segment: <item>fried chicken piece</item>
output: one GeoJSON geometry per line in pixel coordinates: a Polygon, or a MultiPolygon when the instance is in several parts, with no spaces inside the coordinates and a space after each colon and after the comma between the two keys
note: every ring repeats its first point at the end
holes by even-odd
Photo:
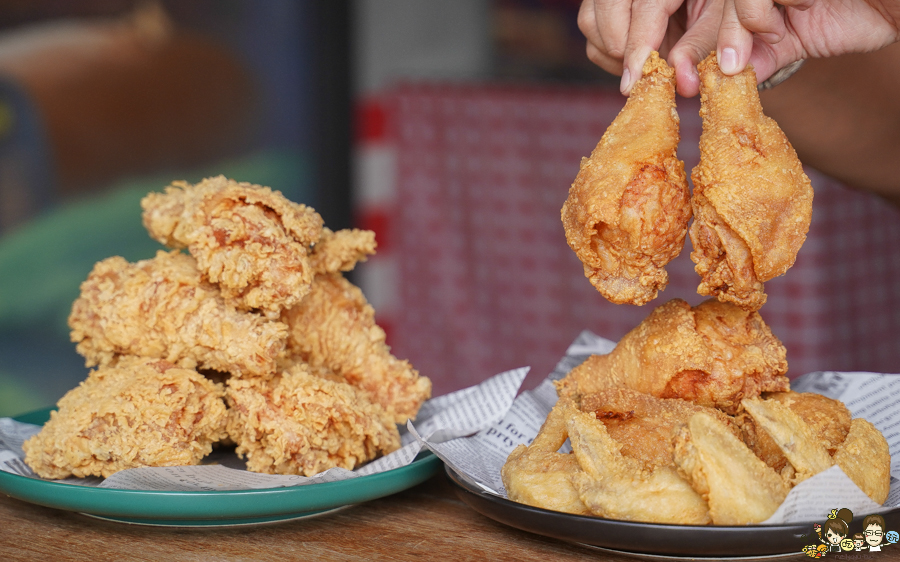
{"type": "Polygon", "coordinates": [[[573,453],[560,453],[559,450],[568,438],[568,432],[566,428],[567,418],[571,411],[571,404],[561,399],[552,409],[534,440],[528,445],[519,445],[512,451],[501,469],[501,478],[510,500],[525,504],[550,510],[583,515],[592,513],[581,500],[578,491],[572,483],[572,477],[581,470],[573,453]]]}
{"type": "MultiPolygon", "coordinates": [[[[815,439],[823,445],[830,455],[834,455],[837,449],[844,441],[850,428],[851,414],[842,402],[814,393],[799,393],[790,391],[766,394],[765,401],[775,401],[786,405],[808,425],[815,439]]],[[[780,473],[785,469],[792,469],[782,451],[766,431],[761,429],[747,412],[743,412],[734,419],[741,428],[744,442],[767,464],[780,473]]],[[[782,473],[792,478],[792,474],[782,473]]]]}
{"type": "Polygon", "coordinates": [[[585,275],[602,295],[613,303],[642,305],[656,297],[667,285],[669,279],[664,266],[681,252],[691,216],[689,194],[683,164],[675,155],[679,139],[679,119],[675,107],[675,73],[654,51],[643,67],[643,76],[636,84],[624,107],[605,133],[589,158],[584,158],[561,213],[567,241],[584,266],[585,275]]]}
{"type": "Polygon", "coordinates": [[[884,504],[890,489],[890,479],[891,457],[887,441],[880,431],[867,421],[861,418],[851,420],[850,428],[845,440],[839,445],[833,457],[834,461],[867,496],[880,505],[884,504]]]}
{"type": "Polygon", "coordinates": [[[369,255],[374,255],[377,247],[374,231],[355,229],[344,229],[334,232],[326,227],[322,229],[321,235],[312,250],[309,259],[311,269],[317,274],[352,270],[358,262],[366,260],[369,255]]]}
{"type": "Polygon", "coordinates": [[[373,309],[366,300],[361,290],[348,281],[339,273],[319,274],[314,278],[311,290],[299,305],[285,311],[281,319],[291,328],[287,346],[290,354],[314,368],[326,368],[361,390],[373,402],[382,406],[397,423],[405,423],[407,419],[414,418],[423,402],[431,395],[431,381],[420,375],[407,361],[394,358],[385,342],[385,333],[375,322],[373,309]]]}
{"type": "Polygon", "coordinates": [[[573,475],[572,481],[585,505],[596,515],[606,518],[657,523],[706,524],[710,522],[709,509],[707,503],[675,469],[667,466],[658,466],[649,471],[638,461],[621,454],[621,446],[609,436],[605,426],[589,414],[572,409],[567,421],[568,434],[575,456],[582,471],[573,475]]]}
{"type": "Polygon", "coordinates": [[[769,518],[781,504],[790,490],[790,485],[770,467],[757,457],[729,428],[714,417],[704,413],[698,413],[691,418],[687,426],[682,428],[675,441],[675,459],[681,474],[687,478],[694,490],[708,502],[710,518],[715,525],[742,525],[759,523],[769,518]]]}
{"type": "Polygon", "coordinates": [[[305,365],[297,364],[288,371],[267,380],[258,378],[229,380],[226,392],[230,408],[227,424],[228,435],[237,443],[236,453],[247,459],[247,468],[254,472],[311,476],[331,468],[339,467],[351,470],[377,457],[394,451],[400,447],[399,433],[391,417],[379,406],[370,402],[363,393],[348,384],[335,382],[314,376],[305,365]]]}
{"type": "Polygon", "coordinates": [[[611,354],[592,356],[555,384],[561,397],[588,394],[609,388],[627,388],[662,398],[680,398],[732,414],[740,411],[742,398],[759,396],[762,392],[788,391],[786,350],[757,313],[745,311],[732,304],[709,300],[693,308],[679,298],[658,307],[638,326],[623,337],[611,354]]]}
{"type": "Polygon", "coordinates": [[[673,455],[673,438],[695,413],[704,412],[716,418],[739,436],[740,430],[727,415],[716,409],[704,407],[682,399],[663,399],[628,389],[613,388],[582,396],[579,409],[592,414],[605,425],[608,435],[621,446],[620,451],[624,456],[638,460],[648,469],[658,466],[675,467],[673,455]]]}
{"type": "Polygon", "coordinates": [[[257,314],[239,312],[224,302],[215,286],[203,280],[193,258],[177,251],[159,251],[154,258],[132,264],[120,257],[112,257],[97,263],[81,287],[81,295],[73,304],[69,320],[72,341],[77,343],[76,350],[86,358],[87,367],[110,364],[117,355],[133,355],[163,359],[187,368],[200,368],[228,372],[235,376],[271,376],[276,371],[276,362],[284,353],[288,331],[286,324],[268,320],[257,314]]]}
{"type": "Polygon", "coordinates": [[[795,471],[792,481],[795,484],[829,468],[834,464],[828,451],[806,422],[785,403],[775,400],[764,400],[756,398],[742,400],[745,411],[751,416],[758,427],[765,431],[782,452],[795,471]]]}
{"type": "Polygon", "coordinates": [[[151,193],[142,200],[143,222],[152,238],[171,248],[180,249],[185,248],[195,257],[199,268],[210,282],[218,284],[226,301],[243,310],[258,310],[275,320],[282,309],[299,302],[308,291],[313,275],[309,262],[309,247],[319,239],[323,226],[321,217],[309,207],[289,201],[279,192],[266,187],[236,181],[217,176],[193,185],[186,182],[175,182],[166,188],[165,193],[151,193]]]}
{"type": "Polygon", "coordinates": [[[86,380],[61,398],[55,411],[39,433],[24,443],[25,461],[42,478],[59,479],[69,477],[108,476],[121,470],[137,467],[195,465],[213,449],[211,444],[225,437],[226,408],[223,401],[224,389],[191,370],[183,369],[165,361],[143,358],[128,360],[128,367],[102,368],[91,372],[86,380]]]}
{"type": "Polygon", "coordinates": [[[763,114],[758,94],[756,76],[751,66],[736,76],[725,76],[719,68],[713,52],[699,66],[703,129],[700,139],[701,163],[692,171],[693,189],[692,203],[694,218],[690,233],[693,249],[691,257],[701,278],[698,293],[734,303],[748,310],[758,310],[766,300],[763,283],[786,272],[793,265],[797,253],[805,240],[811,220],[813,191],[796,153],[775,121],[763,114]]]}

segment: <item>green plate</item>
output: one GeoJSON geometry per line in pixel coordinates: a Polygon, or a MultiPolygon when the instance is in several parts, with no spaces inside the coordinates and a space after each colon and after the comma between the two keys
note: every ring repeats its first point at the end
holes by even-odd
{"type": "MultiPolygon", "coordinates": [[[[430,452],[424,451],[409,465],[384,472],[343,481],[291,487],[213,492],[169,492],[94,488],[35,479],[0,471],[0,491],[14,498],[35,504],[121,522],[148,525],[201,527],[262,524],[323,515],[351,505],[394,494],[427,480],[440,469],[442,462],[430,452]]],[[[40,425],[48,420],[51,408],[15,417],[18,421],[40,425]]]]}

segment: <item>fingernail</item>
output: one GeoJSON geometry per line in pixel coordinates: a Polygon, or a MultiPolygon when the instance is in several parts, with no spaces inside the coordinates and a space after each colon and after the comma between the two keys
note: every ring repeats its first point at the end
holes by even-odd
{"type": "Polygon", "coordinates": [[[620,87],[620,91],[622,94],[626,94],[630,88],[631,76],[630,70],[626,68],[622,75],[620,87]]]}
{"type": "Polygon", "coordinates": [[[731,75],[735,74],[739,72],[738,65],[737,54],[735,49],[728,47],[722,50],[718,57],[718,63],[721,71],[726,74],[731,75]]]}

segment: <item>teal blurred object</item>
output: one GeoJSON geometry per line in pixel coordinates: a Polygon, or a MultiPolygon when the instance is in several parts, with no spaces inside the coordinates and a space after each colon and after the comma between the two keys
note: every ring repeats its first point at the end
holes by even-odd
{"type": "Polygon", "coordinates": [[[67,319],[73,300],[79,295],[79,287],[97,261],[116,255],[135,261],[152,257],[162,246],[150,238],[142,226],[140,201],[148,192],[161,190],[173,180],[180,179],[195,182],[205,177],[221,174],[236,180],[265,185],[281,191],[288,199],[316,207],[315,193],[311,185],[312,171],[307,157],[293,152],[264,152],[206,170],[122,182],[99,195],[58,206],[0,239],[0,417],[14,415],[53,403],[87,376],[88,371],[69,339],[67,319]]]}

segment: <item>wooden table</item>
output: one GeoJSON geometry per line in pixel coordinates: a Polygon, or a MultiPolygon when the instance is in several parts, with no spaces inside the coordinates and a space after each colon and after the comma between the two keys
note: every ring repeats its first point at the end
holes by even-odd
{"type": "MultiPolygon", "coordinates": [[[[164,528],[113,523],[77,514],[29,504],[0,494],[0,560],[7,562],[54,560],[122,561],[127,560],[165,561],[252,560],[284,562],[290,560],[316,561],[323,560],[406,560],[420,562],[435,560],[461,561],[474,560],[560,561],[593,559],[631,561],[636,559],[562,542],[527,533],[497,523],[472,510],[458,498],[444,471],[426,482],[402,493],[348,508],[319,518],[259,526],[214,529],[164,528]]],[[[860,556],[844,555],[843,560],[900,560],[900,548],[860,556]]],[[[798,552],[796,560],[810,560],[798,552]]]]}

